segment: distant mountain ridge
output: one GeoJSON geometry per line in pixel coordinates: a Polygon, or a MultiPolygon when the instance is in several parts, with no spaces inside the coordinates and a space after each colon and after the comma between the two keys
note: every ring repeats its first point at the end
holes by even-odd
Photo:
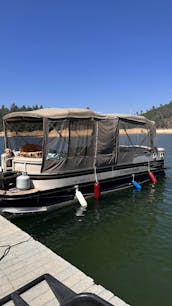
{"type": "Polygon", "coordinates": [[[152,109],[149,110],[145,112],[141,112],[141,115],[143,115],[149,119],[155,121],[156,125],[156,128],[168,129],[172,128],[172,101],[169,102],[169,103],[162,105],[158,106],[160,107],[154,107],[153,105],[152,109]]]}

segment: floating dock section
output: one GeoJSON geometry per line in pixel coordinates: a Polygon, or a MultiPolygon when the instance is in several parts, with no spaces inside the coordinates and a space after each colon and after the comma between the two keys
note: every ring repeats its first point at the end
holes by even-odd
{"type": "MultiPolygon", "coordinates": [[[[94,280],[90,277],[89,277],[77,268],[56,254],[48,248],[39,242],[35,240],[25,232],[20,229],[2,216],[0,216],[0,299],[6,296],[42,275],[47,273],[51,275],[66,286],[78,294],[82,292],[89,292],[97,295],[115,306],[127,306],[128,304],[100,285],[95,284],[94,280]]],[[[37,306],[43,305],[50,306],[61,305],[54,295],[54,294],[50,289],[47,283],[43,281],[22,294],[22,298],[30,305],[37,306]]],[[[15,305],[11,300],[4,305],[15,305]]]]}

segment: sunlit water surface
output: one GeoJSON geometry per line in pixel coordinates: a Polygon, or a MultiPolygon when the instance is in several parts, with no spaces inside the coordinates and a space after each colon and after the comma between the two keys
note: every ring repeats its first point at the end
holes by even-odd
{"type": "Polygon", "coordinates": [[[131,189],[118,192],[114,192],[101,198],[100,201],[90,200],[86,211],[81,211],[79,205],[66,208],[49,213],[35,216],[12,219],[13,222],[54,251],[79,268],[95,280],[96,283],[101,284],[131,305],[140,306],[155,306],[172,306],[172,291],[171,287],[172,281],[172,140],[172,135],[158,135],[158,145],[166,147],[166,177],[159,179],[154,189],[150,183],[144,184],[141,191],[131,189]]]}

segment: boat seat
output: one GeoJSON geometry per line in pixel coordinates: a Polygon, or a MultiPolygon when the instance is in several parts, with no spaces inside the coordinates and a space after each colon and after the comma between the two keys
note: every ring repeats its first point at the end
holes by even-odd
{"type": "Polygon", "coordinates": [[[33,152],[42,151],[42,147],[36,144],[26,144],[22,146],[21,146],[19,150],[21,151],[19,152],[33,152]]]}
{"type": "Polygon", "coordinates": [[[17,155],[18,156],[27,157],[38,158],[42,157],[42,150],[41,146],[34,144],[26,144],[22,146],[21,146],[17,155]]]}
{"type": "Polygon", "coordinates": [[[26,157],[37,158],[41,158],[42,156],[42,151],[37,151],[29,152],[31,151],[27,152],[21,152],[21,151],[16,155],[19,156],[26,157]]]}

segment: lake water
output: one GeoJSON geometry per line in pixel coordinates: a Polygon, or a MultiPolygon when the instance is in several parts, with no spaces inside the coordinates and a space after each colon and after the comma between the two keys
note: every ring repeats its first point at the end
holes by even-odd
{"type": "Polygon", "coordinates": [[[96,283],[101,284],[131,305],[140,306],[172,306],[172,291],[171,287],[172,281],[172,140],[172,135],[158,135],[158,145],[166,148],[166,177],[160,179],[153,190],[151,183],[144,184],[141,191],[129,190],[114,192],[101,198],[100,201],[92,200],[89,201],[87,210],[80,216],[79,206],[74,206],[66,208],[50,213],[37,216],[17,218],[10,220],[58,254],[79,268],[95,280],[96,283]]]}

